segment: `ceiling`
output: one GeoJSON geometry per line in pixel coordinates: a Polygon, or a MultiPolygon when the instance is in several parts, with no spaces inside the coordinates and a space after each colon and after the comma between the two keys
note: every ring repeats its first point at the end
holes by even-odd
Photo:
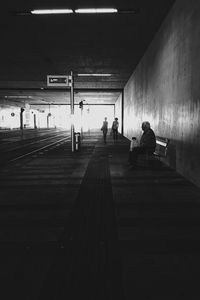
{"type": "Polygon", "coordinates": [[[32,0],[24,1],[16,0],[11,4],[9,0],[1,4],[0,19],[0,34],[1,38],[0,57],[0,103],[7,104],[21,105],[25,103],[34,104],[62,104],[70,102],[69,88],[54,88],[47,86],[47,75],[70,75],[71,70],[74,74],[75,104],[84,99],[87,103],[96,104],[114,104],[145,51],[172,5],[174,0],[141,0],[133,1],[122,0],[86,1],[81,0],[65,1],[32,0]],[[120,10],[119,14],[80,15],[76,14],[66,15],[36,16],[30,14],[30,10],[45,8],[87,8],[89,7],[114,7],[120,10]],[[111,73],[110,77],[85,77],[77,76],[78,73],[111,73]]]}

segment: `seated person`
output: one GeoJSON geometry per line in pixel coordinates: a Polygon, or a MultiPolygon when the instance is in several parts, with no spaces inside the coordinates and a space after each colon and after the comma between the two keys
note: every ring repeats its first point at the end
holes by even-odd
{"type": "Polygon", "coordinates": [[[130,157],[130,163],[133,165],[131,166],[136,166],[137,162],[138,155],[147,153],[148,154],[153,154],[155,150],[156,146],[156,138],[154,132],[150,127],[150,123],[146,121],[142,123],[142,128],[143,132],[142,136],[140,140],[140,145],[137,147],[133,147],[130,157]]]}

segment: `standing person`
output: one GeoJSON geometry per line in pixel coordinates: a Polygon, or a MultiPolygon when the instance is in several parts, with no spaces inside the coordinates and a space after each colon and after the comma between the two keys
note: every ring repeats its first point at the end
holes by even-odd
{"type": "Polygon", "coordinates": [[[116,140],[118,139],[118,129],[119,125],[118,118],[115,118],[112,124],[112,127],[113,139],[116,140]]]}
{"type": "Polygon", "coordinates": [[[104,143],[106,144],[106,140],[108,129],[108,125],[107,118],[106,116],[103,122],[103,124],[101,128],[101,129],[103,132],[104,143]]]}
{"type": "Polygon", "coordinates": [[[153,154],[154,150],[155,152],[156,144],[156,139],[154,131],[150,128],[150,123],[146,121],[142,123],[142,127],[143,133],[140,140],[140,144],[138,147],[134,147],[132,150],[131,157],[131,162],[133,166],[136,166],[137,162],[138,155],[147,153],[148,154],[153,154]]]}

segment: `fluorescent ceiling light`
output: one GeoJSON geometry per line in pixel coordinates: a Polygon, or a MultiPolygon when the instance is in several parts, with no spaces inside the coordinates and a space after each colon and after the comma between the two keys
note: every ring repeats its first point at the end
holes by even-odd
{"type": "Polygon", "coordinates": [[[17,95],[10,95],[6,96],[3,96],[7,99],[16,99],[14,98],[23,99],[28,99],[26,98],[30,99],[33,98],[31,96],[19,95],[21,96],[17,95]]]}
{"type": "Polygon", "coordinates": [[[88,77],[92,76],[96,77],[94,76],[99,77],[108,77],[113,75],[111,74],[102,74],[104,73],[100,74],[96,73],[88,74],[90,73],[86,74],[88,73],[83,74],[79,73],[79,74],[76,75],[79,76],[87,76],[88,77]]]}
{"type": "Polygon", "coordinates": [[[31,13],[34,14],[68,14],[73,13],[73,10],[71,9],[45,9],[41,10],[32,10],[31,13]]]}
{"type": "Polygon", "coordinates": [[[79,9],[75,10],[75,13],[117,13],[118,11],[117,9],[111,8],[90,8],[86,9],[79,9]]]}

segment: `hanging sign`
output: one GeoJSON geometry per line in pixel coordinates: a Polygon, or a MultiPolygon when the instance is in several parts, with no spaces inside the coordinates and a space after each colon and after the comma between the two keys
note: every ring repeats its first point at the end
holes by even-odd
{"type": "Polygon", "coordinates": [[[47,75],[47,86],[56,87],[70,87],[72,82],[72,78],[71,76],[63,75],[47,75]]]}

